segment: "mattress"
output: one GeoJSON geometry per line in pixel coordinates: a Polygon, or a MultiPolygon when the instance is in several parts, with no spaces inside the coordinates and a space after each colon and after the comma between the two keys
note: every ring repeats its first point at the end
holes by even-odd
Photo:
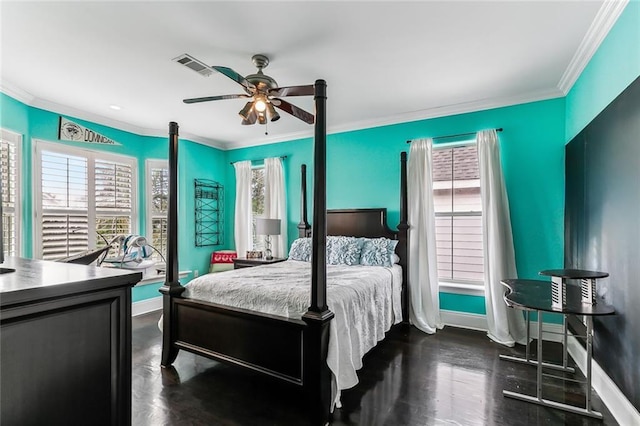
{"type": "MultiPolygon", "coordinates": [[[[401,304],[402,270],[398,264],[388,267],[353,265],[327,265],[327,306],[336,315],[331,323],[327,362],[334,379],[334,401],[339,407],[340,391],[354,386],[358,383],[357,370],[361,368],[363,356],[383,338],[391,326],[402,321],[401,304]]],[[[310,304],[311,265],[307,262],[288,260],[279,263],[204,275],[189,282],[182,296],[189,298],[281,316],[298,319],[306,312],[310,304]]]]}

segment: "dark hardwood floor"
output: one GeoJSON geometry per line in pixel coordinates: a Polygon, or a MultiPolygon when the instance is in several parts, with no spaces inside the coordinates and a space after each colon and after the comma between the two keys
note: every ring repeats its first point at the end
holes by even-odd
{"type": "MultiPolygon", "coordinates": [[[[391,330],[384,341],[366,355],[363,369],[359,371],[360,383],[354,388],[343,392],[341,409],[334,411],[333,425],[558,425],[616,425],[614,418],[594,393],[594,409],[603,412],[604,420],[598,420],[503,397],[502,389],[535,394],[535,367],[498,359],[499,354],[520,354],[523,348],[505,348],[490,341],[483,332],[448,327],[434,335],[427,335],[409,326],[401,325],[391,330]]],[[[160,369],[161,334],[156,325],[161,313],[157,312],[133,318],[133,426],[184,425],[307,425],[302,395],[294,389],[253,373],[181,351],[171,371],[160,369]]],[[[581,385],[550,379],[543,389],[544,398],[584,405],[584,392],[581,385]]],[[[559,355],[559,345],[545,342],[545,354],[559,355]]]]}

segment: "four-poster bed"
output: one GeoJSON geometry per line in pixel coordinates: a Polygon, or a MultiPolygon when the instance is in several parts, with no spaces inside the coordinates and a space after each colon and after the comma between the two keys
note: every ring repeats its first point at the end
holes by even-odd
{"type": "Polygon", "coordinates": [[[300,318],[292,318],[183,297],[184,288],[178,281],[177,250],[177,155],[178,125],[170,122],[169,184],[170,188],[166,283],[160,290],[163,295],[163,334],[162,367],[169,367],[174,361],[180,349],[211,358],[252,369],[303,389],[309,403],[309,413],[314,424],[326,424],[332,407],[332,373],[327,364],[330,330],[334,314],[327,305],[327,235],[379,238],[384,237],[398,241],[395,251],[400,258],[399,263],[402,268],[402,317],[407,321],[407,238],[406,153],[401,153],[401,188],[400,223],[396,232],[386,226],[386,209],[326,210],[326,120],[325,116],[326,84],[322,79],[314,84],[316,112],[315,116],[313,219],[311,228],[307,222],[306,167],[301,168],[301,221],[298,226],[299,237],[312,237],[310,277],[311,283],[310,306],[300,318]]]}

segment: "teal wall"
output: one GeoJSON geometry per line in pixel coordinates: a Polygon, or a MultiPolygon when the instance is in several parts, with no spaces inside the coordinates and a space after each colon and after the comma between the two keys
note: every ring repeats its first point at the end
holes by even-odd
{"type": "MultiPolygon", "coordinates": [[[[481,129],[503,127],[504,131],[500,133],[505,179],[510,200],[517,265],[520,278],[535,278],[541,269],[561,267],[563,260],[564,147],[564,98],[452,116],[328,135],[327,140],[327,206],[332,209],[345,208],[387,207],[389,214],[388,221],[389,227],[395,227],[399,220],[399,159],[401,151],[408,151],[409,146],[405,141],[416,138],[477,131],[481,129]]],[[[290,242],[295,238],[299,214],[300,195],[299,172],[302,163],[312,166],[312,140],[304,139],[276,144],[227,151],[230,161],[287,155],[285,162],[288,197],[288,229],[290,242]]],[[[227,180],[230,189],[236,184],[233,169],[230,165],[227,180]]],[[[229,223],[232,223],[233,208],[228,207],[229,223]]],[[[308,167],[308,176],[311,187],[312,167],[308,167]]],[[[228,199],[232,207],[234,199],[232,195],[228,199]]]]}
{"type": "Polygon", "coordinates": [[[627,5],[614,26],[610,31],[567,95],[566,100],[566,136],[564,140],[568,143],[575,136],[630,84],[640,75],[640,1],[632,0],[627,5]]]}
{"type": "MultiPolygon", "coordinates": [[[[57,140],[59,114],[28,106],[0,92],[0,126],[23,135],[22,155],[23,237],[22,257],[33,257],[33,200],[31,196],[32,180],[32,161],[33,139],[64,144],[86,149],[106,151],[136,158],[138,170],[138,208],[140,219],[137,231],[144,236],[148,228],[146,223],[145,165],[145,159],[168,159],[168,138],[143,136],[94,123],[68,116],[68,118],[117,142],[122,145],[101,145],[61,141],[57,140]]],[[[179,200],[179,214],[181,218],[194,218],[194,187],[193,180],[197,178],[217,180],[224,184],[224,175],[225,153],[217,149],[205,146],[186,140],[180,140],[179,161],[179,187],[181,196],[179,200]]],[[[198,270],[199,274],[208,271],[208,261],[210,252],[223,246],[195,247],[195,226],[193,220],[185,220],[180,223],[178,237],[180,270],[198,270]]],[[[133,289],[133,302],[157,296],[157,286],[140,286],[133,289]]]]}

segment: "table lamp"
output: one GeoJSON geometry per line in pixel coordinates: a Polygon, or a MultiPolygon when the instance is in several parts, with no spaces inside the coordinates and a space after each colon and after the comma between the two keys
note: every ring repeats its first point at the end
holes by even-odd
{"type": "Polygon", "coordinates": [[[280,235],[281,219],[256,218],[256,235],[265,235],[265,260],[273,260],[271,249],[271,235],[280,235]]]}

